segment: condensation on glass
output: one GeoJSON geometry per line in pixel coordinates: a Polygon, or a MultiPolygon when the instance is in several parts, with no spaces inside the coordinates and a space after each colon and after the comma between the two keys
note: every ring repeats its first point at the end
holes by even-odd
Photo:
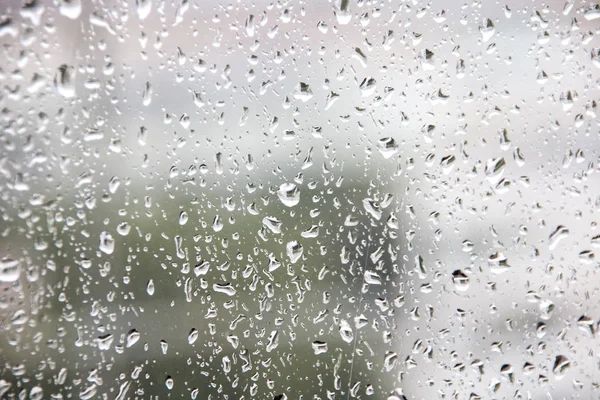
{"type": "Polygon", "coordinates": [[[2,399],[369,399],[597,399],[600,395],[598,348],[600,271],[595,255],[600,245],[600,142],[597,103],[600,99],[600,5],[594,1],[408,1],[5,0],[0,3],[0,393],[2,399]]]}

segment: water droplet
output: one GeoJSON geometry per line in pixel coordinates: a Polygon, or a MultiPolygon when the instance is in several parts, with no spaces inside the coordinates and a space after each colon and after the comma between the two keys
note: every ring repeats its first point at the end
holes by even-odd
{"type": "Polygon", "coordinates": [[[78,18],[81,14],[82,8],[81,0],[59,0],[59,10],[60,14],[66,17],[74,20],[78,18]]]}
{"type": "Polygon", "coordinates": [[[338,0],[334,6],[334,14],[338,23],[341,25],[345,25],[349,23],[352,18],[352,14],[349,7],[350,0],[338,0]]]}
{"type": "Polygon", "coordinates": [[[470,280],[468,276],[463,271],[459,269],[460,270],[455,270],[452,274],[452,279],[456,290],[460,291],[464,291],[468,290],[470,284],[470,280]]]}
{"type": "Polygon", "coordinates": [[[152,9],[152,0],[136,0],[136,9],[139,19],[142,20],[146,19],[150,13],[152,9]]]}
{"type": "Polygon", "coordinates": [[[294,93],[294,98],[303,102],[307,102],[308,101],[313,97],[313,93],[309,85],[303,82],[300,82],[297,87],[295,92],[294,93]]]}
{"type": "Polygon", "coordinates": [[[186,224],[188,220],[188,215],[185,211],[181,211],[179,217],[179,224],[182,225],[182,226],[186,224]]]}
{"type": "Polygon", "coordinates": [[[129,234],[131,227],[131,225],[130,224],[126,222],[121,222],[117,227],[117,233],[122,236],[126,236],[129,234]]]}
{"type": "Polygon", "coordinates": [[[297,262],[302,256],[303,252],[303,247],[299,242],[295,241],[292,241],[287,243],[286,248],[286,253],[289,258],[291,263],[293,264],[297,262]]]}
{"type": "Polygon", "coordinates": [[[396,365],[398,360],[398,356],[396,352],[389,351],[385,354],[384,359],[384,367],[387,372],[391,371],[396,365]]]}
{"type": "Polygon", "coordinates": [[[235,288],[229,283],[224,283],[222,284],[215,284],[213,285],[213,289],[215,292],[222,293],[228,296],[234,296],[236,292],[235,288]]]}
{"type": "Polygon", "coordinates": [[[376,88],[376,80],[371,77],[367,77],[362,80],[362,81],[359,86],[362,96],[365,97],[371,96],[374,92],[376,88]]]}
{"type": "Polygon", "coordinates": [[[114,250],[115,246],[115,241],[112,236],[108,233],[103,231],[100,235],[100,241],[99,250],[106,254],[112,254],[114,250]]]}
{"type": "Polygon", "coordinates": [[[96,339],[97,343],[98,349],[104,351],[109,350],[111,346],[114,339],[114,336],[111,334],[106,334],[101,336],[96,339]]]}
{"type": "Polygon", "coordinates": [[[269,229],[272,233],[276,234],[280,234],[281,232],[282,222],[278,219],[274,217],[265,217],[262,222],[265,227],[269,229]]]}
{"type": "Polygon", "coordinates": [[[137,343],[140,338],[140,334],[137,330],[133,329],[131,330],[130,330],[126,338],[126,347],[129,348],[135,344],[136,343],[137,343]]]}
{"type": "Polygon", "coordinates": [[[326,342],[319,341],[315,341],[312,343],[312,347],[315,355],[317,355],[327,353],[328,349],[328,346],[326,342]]]}
{"type": "Polygon", "coordinates": [[[142,99],[142,104],[145,106],[149,106],[152,100],[152,96],[153,92],[152,86],[150,82],[146,82],[144,92],[143,90],[142,99]]]}
{"type": "Polygon", "coordinates": [[[393,138],[389,137],[385,137],[378,140],[377,147],[379,151],[385,159],[389,159],[398,152],[398,146],[396,142],[393,138]]]}
{"type": "Polygon", "coordinates": [[[149,281],[148,279],[146,290],[148,295],[152,296],[153,295],[155,291],[155,287],[154,282],[151,278],[149,281]]]}
{"type": "Polygon", "coordinates": [[[486,164],[485,171],[486,178],[493,184],[498,183],[504,171],[506,163],[503,157],[489,159],[486,164]]]}
{"type": "Polygon", "coordinates": [[[300,192],[296,184],[292,183],[283,183],[280,187],[277,193],[280,200],[285,206],[290,207],[294,207],[299,203],[300,199],[300,192]]]}
{"type": "Polygon", "coordinates": [[[192,328],[188,335],[188,342],[190,345],[195,343],[198,338],[199,334],[197,330],[194,328],[192,328]]]}
{"type": "Polygon", "coordinates": [[[484,43],[490,40],[491,38],[495,33],[495,28],[493,23],[489,17],[486,21],[479,26],[479,30],[483,41],[484,43]]]}
{"type": "Polygon", "coordinates": [[[500,274],[506,272],[510,267],[507,258],[502,252],[497,252],[493,254],[488,258],[488,263],[491,269],[492,273],[496,274],[500,274]]]}
{"type": "Polygon", "coordinates": [[[541,302],[540,303],[539,307],[540,311],[540,317],[544,320],[549,320],[552,316],[553,313],[555,309],[555,303],[550,300],[545,300],[541,302]]]}
{"type": "Polygon", "coordinates": [[[174,381],[172,377],[168,375],[165,381],[165,386],[166,386],[168,390],[172,390],[174,386],[174,381]]]}
{"type": "Polygon", "coordinates": [[[14,260],[9,258],[3,258],[0,262],[0,282],[4,282],[9,283],[17,281],[20,275],[20,263],[18,260],[14,260]]]}
{"type": "Polygon", "coordinates": [[[58,94],[66,98],[71,98],[75,96],[75,86],[74,84],[75,72],[74,68],[66,64],[62,64],[58,69],[54,79],[54,84],[58,94]]]}
{"type": "Polygon", "coordinates": [[[584,18],[589,21],[599,19],[600,17],[600,4],[590,4],[586,9],[584,12],[584,18]]]}
{"type": "Polygon", "coordinates": [[[351,343],[354,339],[354,335],[353,331],[351,327],[347,321],[342,319],[340,322],[339,331],[341,337],[343,341],[347,343],[351,343]]]}
{"type": "Polygon", "coordinates": [[[366,270],[364,274],[364,279],[367,284],[376,285],[382,285],[381,278],[378,273],[371,271],[366,270]]]}
{"type": "Polygon", "coordinates": [[[578,319],[578,325],[581,330],[593,336],[595,333],[594,320],[584,315],[578,319]]]}
{"type": "Polygon", "coordinates": [[[564,226],[560,225],[549,235],[548,240],[549,248],[550,250],[554,250],[560,241],[565,238],[569,236],[569,230],[564,226]]]}
{"type": "Polygon", "coordinates": [[[92,385],[88,387],[81,392],[80,391],[79,396],[80,400],[89,400],[95,397],[95,396],[97,392],[97,388],[96,384],[92,384],[92,385]]]}
{"type": "Polygon", "coordinates": [[[382,210],[381,210],[379,202],[370,198],[365,198],[367,199],[363,199],[363,206],[368,213],[377,220],[380,220],[382,216],[382,210]]]}
{"type": "Polygon", "coordinates": [[[266,351],[269,352],[273,351],[274,349],[278,347],[279,341],[279,335],[278,331],[272,331],[269,336],[266,348],[266,351]]]}
{"type": "Polygon", "coordinates": [[[555,357],[555,359],[553,367],[553,372],[557,377],[557,379],[561,379],[567,372],[571,365],[570,366],[570,361],[563,355],[559,355],[555,357]]]}

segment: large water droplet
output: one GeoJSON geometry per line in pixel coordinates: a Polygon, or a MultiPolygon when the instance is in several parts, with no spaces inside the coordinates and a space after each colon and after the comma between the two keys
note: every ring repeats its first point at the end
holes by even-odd
{"type": "Polygon", "coordinates": [[[292,264],[297,262],[301,257],[303,253],[303,246],[298,242],[296,241],[292,241],[287,243],[286,248],[286,253],[290,260],[292,264]]]}
{"type": "Polygon", "coordinates": [[[3,258],[0,262],[0,282],[6,282],[8,283],[17,281],[20,275],[20,263],[18,260],[14,260],[9,258],[3,258]]]}
{"type": "Polygon", "coordinates": [[[396,142],[393,138],[389,137],[385,137],[378,140],[377,147],[379,151],[385,159],[389,159],[398,152],[398,146],[396,142]]]}
{"type": "Polygon", "coordinates": [[[58,94],[66,98],[71,98],[75,96],[75,88],[74,84],[75,72],[74,68],[66,64],[62,64],[58,69],[54,79],[54,84],[58,94]]]}
{"type": "Polygon", "coordinates": [[[108,233],[103,231],[100,235],[100,241],[99,250],[109,255],[113,253],[115,246],[115,241],[112,236],[108,233]]]}
{"type": "Polygon", "coordinates": [[[300,199],[300,192],[296,184],[292,183],[283,183],[280,187],[277,193],[280,200],[285,206],[289,207],[293,207],[299,203],[300,199]]]}
{"type": "Polygon", "coordinates": [[[495,33],[495,28],[493,23],[491,19],[487,19],[480,25],[479,29],[482,39],[484,43],[490,40],[491,38],[495,33]]]}
{"type": "Polygon", "coordinates": [[[139,19],[143,20],[147,18],[147,17],[150,13],[152,9],[152,0],[136,0],[136,9],[139,19]]]}
{"type": "Polygon", "coordinates": [[[340,321],[339,332],[341,337],[343,341],[347,343],[351,343],[352,342],[354,338],[354,334],[352,329],[348,322],[346,320],[342,320],[340,321]]]}
{"type": "Polygon", "coordinates": [[[126,347],[128,348],[132,346],[136,343],[137,343],[140,338],[140,334],[137,330],[133,329],[131,329],[126,338],[126,347]]]}

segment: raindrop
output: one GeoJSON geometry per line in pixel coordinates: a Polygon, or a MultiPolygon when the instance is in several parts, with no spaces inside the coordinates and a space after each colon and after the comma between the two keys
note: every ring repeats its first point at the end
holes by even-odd
{"type": "Polygon", "coordinates": [[[341,25],[345,25],[349,23],[352,17],[350,10],[349,3],[350,5],[350,0],[338,0],[334,7],[334,14],[338,23],[341,25]]]}
{"type": "Polygon", "coordinates": [[[147,294],[151,296],[154,295],[155,289],[154,281],[151,279],[147,281],[146,290],[147,294]]]}
{"type": "Polygon", "coordinates": [[[598,4],[590,4],[586,9],[584,12],[584,18],[589,21],[599,19],[600,17],[600,5],[598,4]]]}
{"type": "Polygon", "coordinates": [[[303,247],[299,242],[295,241],[292,241],[287,243],[286,248],[286,253],[292,264],[296,263],[302,256],[303,252],[303,247]]]}
{"type": "Polygon", "coordinates": [[[136,0],[136,9],[139,19],[142,20],[146,19],[150,13],[152,9],[152,0],[136,0]]]}
{"type": "Polygon", "coordinates": [[[303,82],[299,83],[294,94],[294,98],[303,102],[306,102],[310,100],[313,96],[312,90],[311,90],[309,85],[303,82]]]}
{"type": "Polygon", "coordinates": [[[194,328],[192,328],[188,335],[188,342],[190,345],[195,343],[198,338],[199,334],[197,330],[194,328]]]}
{"type": "Polygon", "coordinates": [[[221,284],[214,284],[212,289],[216,292],[224,294],[228,296],[234,296],[236,292],[235,288],[229,283],[225,283],[221,284]]]}
{"type": "Polygon", "coordinates": [[[99,350],[105,351],[110,349],[113,341],[115,337],[111,334],[106,334],[101,336],[100,336],[96,339],[97,345],[99,350]]]}
{"type": "Polygon", "coordinates": [[[312,343],[312,347],[315,355],[317,355],[327,353],[328,349],[328,346],[326,342],[319,341],[315,341],[312,343]]]}
{"type": "Polygon", "coordinates": [[[172,377],[168,375],[165,381],[165,386],[166,386],[168,390],[172,390],[174,386],[174,381],[172,377]]]}
{"type": "Polygon", "coordinates": [[[82,8],[81,0],[59,0],[59,10],[60,14],[66,17],[74,20],[78,18],[81,14],[82,8]]]}
{"type": "Polygon", "coordinates": [[[555,357],[555,359],[552,371],[556,375],[558,379],[561,379],[567,372],[570,367],[570,361],[563,355],[559,355],[555,357]]]}
{"type": "Polygon", "coordinates": [[[103,252],[104,253],[109,255],[113,253],[115,246],[115,241],[112,236],[112,235],[106,232],[102,232],[100,235],[100,241],[99,250],[103,252]]]}
{"type": "Polygon", "coordinates": [[[398,152],[398,146],[394,139],[390,137],[386,137],[378,140],[377,147],[379,151],[385,159],[389,159],[398,152]]]}
{"type": "Polygon", "coordinates": [[[488,159],[485,169],[485,173],[486,177],[492,184],[496,184],[500,179],[503,173],[506,164],[504,158],[501,157],[499,158],[488,159]]]}
{"type": "Polygon", "coordinates": [[[0,262],[0,282],[11,283],[17,281],[20,275],[20,263],[18,260],[14,260],[9,258],[3,258],[0,262]]]}
{"type": "Polygon", "coordinates": [[[66,98],[71,98],[75,96],[75,87],[74,83],[75,73],[74,68],[63,63],[58,69],[54,79],[54,85],[56,89],[58,94],[66,98]]]}
{"type": "Polygon", "coordinates": [[[300,192],[297,185],[293,183],[283,183],[280,187],[277,193],[280,200],[285,206],[289,207],[293,207],[297,205],[300,201],[300,192]]]}
{"type": "Polygon", "coordinates": [[[131,330],[130,330],[126,338],[126,347],[128,348],[132,347],[135,343],[137,343],[140,338],[140,334],[137,330],[133,329],[131,330]]]}
{"type": "Polygon", "coordinates": [[[564,226],[560,225],[549,235],[548,240],[549,249],[554,250],[560,241],[569,236],[569,230],[564,226]]]}
{"type": "Polygon", "coordinates": [[[468,276],[463,271],[459,269],[460,270],[455,270],[452,274],[452,278],[454,285],[455,289],[459,291],[464,291],[468,290],[470,284],[470,280],[468,276]]]}
{"type": "Polygon", "coordinates": [[[354,338],[354,334],[351,327],[346,320],[342,320],[340,321],[339,332],[341,337],[343,341],[347,343],[351,343],[352,342],[354,338]]]}
{"type": "Polygon", "coordinates": [[[152,100],[152,95],[153,91],[150,82],[146,82],[144,92],[143,90],[142,99],[142,104],[145,106],[149,106],[152,100]]]}
{"type": "Polygon", "coordinates": [[[282,222],[278,219],[274,217],[265,217],[262,222],[265,227],[269,229],[272,233],[276,234],[280,234],[281,232],[282,222]]]}
{"type": "Polygon", "coordinates": [[[495,28],[493,22],[488,18],[479,26],[479,30],[483,41],[484,43],[490,40],[491,38],[495,33],[495,28]]]}

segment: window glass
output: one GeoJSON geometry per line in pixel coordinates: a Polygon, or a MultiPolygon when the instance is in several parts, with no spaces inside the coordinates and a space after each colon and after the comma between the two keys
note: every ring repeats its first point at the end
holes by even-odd
{"type": "Polygon", "coordinates": [[[598,263],[600,194],[597,104],[600,98],[600,5],[592,1],[406,1],[63,0],[5,0],[0,3],[0,393],[2,399],[376,399],[590,399],[599,397],[598,329],[600,316],[598,263]]]}

